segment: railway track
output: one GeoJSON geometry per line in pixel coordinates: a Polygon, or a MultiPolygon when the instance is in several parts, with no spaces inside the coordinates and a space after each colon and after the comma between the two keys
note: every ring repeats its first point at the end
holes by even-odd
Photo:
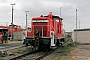
{"type": "Polygon", "coordinates": [[[30,54],[38,52],[40,50],[37,50],[27,53],[20,55],[10,59],[11,60],[18,60],[27,59],[25,58],[29,59],[26,57],[30,55],[30,54]]]}
{"type": "Polygon", "coordinates": [[[24,54],[21,55],[10,59],[11,60],[39,60],[51,53],[53,50],[48,51],[50,52],[42,51],[37,50],[24,54]]]}
{"type": "Polygon", "coordinates": [[[4,51],[17,48],[22,47],[25,45],[17,44],[13,45],[15,44],[11,45],[5,46],[1,46],[0,51],[4,51]]]}
{"type": "Polygon", "coordinates": [[[14,53],[10,52],[12,50],[24,47],[25,46],[17,43],[15,44],[5,44],[7,45],[3,44],[5,45],[0,45],[0,58],[1,56],[5,56],[8,55],[12,54],[14,53]],[[8,53],[8,51],[9,51],[9,52],[8,53]]]}
{"type": "MultiPolygon", "coordinates": [[[[43,58],[51,53],[60,47],[59,45],[59,47],[51,50],[47,52],[43,51],[39,51],[39,50],[34,51],[24,54],[21,55],[10,59],[11,60],[39,60],[43,58]]],[[[64,44],[63,42],[63,45],[68,42],[68,38],[67,40],[64,44]]]]}

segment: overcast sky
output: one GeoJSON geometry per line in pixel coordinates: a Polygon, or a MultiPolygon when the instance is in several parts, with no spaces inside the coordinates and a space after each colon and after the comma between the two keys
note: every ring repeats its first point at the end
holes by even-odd
{"type": "Polygon", "coordinates": [[[76,9],[78,9],[77,14],[78,12],[78,29],[79,27],[79,19],[80,21],[80,28],[90,28],[90,0],[0,0],[0,25],[8,25],[10,24],[12,20],[11,19],[11,5],[9,4],[14,3],[15,3],[14,8],[14,24],[20,25],[24,27],[25,25],[25,11],[29,11],[28,14],[28,20],[29,18],[28,22],[30,23],[32,17],[36,17],[42,15],[46,15],[50,12],[52,12],[54,16],[55,15],[59,15],[60,17],[60,7],[61,9],[61,16],[63,19],[63,29],[64,27],[66,31],[73,31],[71,30],[75,29],[76,19],[76,9]]]}

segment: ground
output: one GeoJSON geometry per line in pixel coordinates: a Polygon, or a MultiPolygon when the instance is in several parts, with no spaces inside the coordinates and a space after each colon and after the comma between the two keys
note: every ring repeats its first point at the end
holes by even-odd
{"type": "Polygon", "coordinates": [[[82,45],[78,44],[79,45],[74,46],[74,43],[73,43],[71,38],[68,38],[68,43],[67,43],[59,49],[54,52],[43,59],[44,60],[90,60],[90,45],[84,45],[86,44],[82,45]]]}
{"type": "Polygon", "coordinates": [[[71,53],[66,56],[62,56],[60,60],[90,60],[90,45],[78,45],[74,50],[70,52],[71,53]]]}

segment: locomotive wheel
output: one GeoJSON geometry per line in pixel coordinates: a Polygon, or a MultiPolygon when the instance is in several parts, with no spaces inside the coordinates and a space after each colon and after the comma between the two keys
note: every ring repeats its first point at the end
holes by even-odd
{"type": "Polygon", "coordinates": [[[28,43],[26,43],[26,46],[28,46],[28,43]]]}
{"type": "Polygon", "coordinates": [[[58,48],[59,44],[59,39],[57,39],[56,45],[58,48]]]}

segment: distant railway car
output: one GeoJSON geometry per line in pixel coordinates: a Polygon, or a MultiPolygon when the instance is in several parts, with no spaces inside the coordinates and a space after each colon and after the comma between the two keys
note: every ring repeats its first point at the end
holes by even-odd
{"type": "MultiPolygon", "coordinates": [[[[4,39],[6,42],[6,40],[10,40],[11,38],[12,33],[14,33],[14,32],[24,30],[24,29],[18,26],[13,24],[13,32],[12,30],[12,25],[6,26],[0,26],[0,43],[3,43],[4,39]]],[[[13,35],[13,37],[14,37],[14,36],[13,35]]]]}
{"type": "Polygon", "coordinates": [[[56,46],[60,46],[58,45],[62,43],[60,42],[64,42],[64,38],[65,38],[63,35],[63,31],[62,24],[63,26],[62,21],[63,19],[58,16],[51,15],[53,14],[51,13],[46,16],[40,15],[42,16],[32,18],[31,24],[32,22],[31,26],[31,30],[28,32],[26,33],[28,34],[26,38],[24,40],[23,44],[29,45],[27,44],[29,44],[35,47],[38,47],[38,49],[48,48],[49,49],[56,46]]]}
{"type": "MultiPolygon", "coordinates": [[[[17,25],[14,25],[13,23],[13,32],[12,30],[12,25],[9,25],[8,28],[8,33],[9,37],[7,38],[11,39],[11,35],[13,34],[15,34],[13,33],[19,31],[24,30],[24,29],[17,25]]],[[[13,35],[12,39],[14,36],[15,35],[13,35]]]]}
{"type": "Polygon", "coordinates": [[[7,28],[4,26],[0,26],[0,43],[7,43],[8,37],[8,28],[7,28]]]}

